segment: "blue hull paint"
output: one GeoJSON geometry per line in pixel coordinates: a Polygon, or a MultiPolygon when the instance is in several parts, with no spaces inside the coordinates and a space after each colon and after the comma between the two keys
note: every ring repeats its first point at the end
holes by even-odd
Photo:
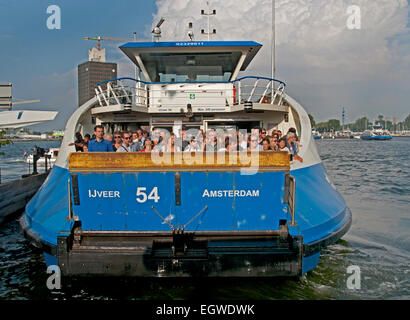
{"type": "Polygon", "coordinates": [[[34,236],[40,241],[48,245],[57,246],[57,236],[64,230],[70,230],[72,224],[66,221],[68,214],[68,191],[67,182],[69,178],[69,174],[68,170],[62,168],[54,165],[46,180],[42,186],[26,206],[26,210],[21,219],[21,223],[26,232],[28,232],[34,236]]]}
{"type": "Polygon", "coordinates": [[[304,257],[302,261],[302,273],[304,274],[314,269],[318,264],[320,256],[320,252],[318,252],[311,255],[307,256],[304,257]]]}
{"type": "MultiPolygon", "coordinates": [[[[182,206],[178,208],[173,203],[173,176],[162,173],[147,173],[131,174],[125,178],[124,173],[113,174],[117,182],[115,188],[126,189],[142,180],[149,192],[156,185],[167,190],[158,197],[172,196],[168,199],[161,198],[162,202],[148,204],[138,213],[130,203],[135,203],[136,193],[130,193],[113,207],[111,198],[96,204],[87,204],[88,198],[83,194],[89,192],[86,187],[80,199],[81,206],[86,203],[89,210],[82,211],[77,208],[79,216],[92,218],[90,220],[84,219],[85,227],[91,230],[147,230],[147,226],[151,226],[151,230],[169,230],[169,226],[151,209],[152,204],[166,217],[170,212],[175,212],[175,223],[184,224],[207,204],[209,208],[206,212],[189,226],[193,231],[196,227],[200,230],[264,230],[277,228],[279,219],[288,218],[283,205],[283,190],[279,185],[283,183],[284,175],[280,172],[264,173],[263,188],[258,198],[231,199],[227,202],[217,197],[212,205],[210,198],[199,198],[205,188],[214,190],[235,184],[236,188],[257,189],[257,185],[252,185],[253,176],[240,176],[230,173],[221,173],[218,179],[212,179],[212,188],[208,181],[200,181],[196,172],[185,172],[181,180],[192,186],[188,189],[182,185],[182,206]],[[189,210],[182,209],[184,204],[188,204],[189,210]],[[135,214],[139,214],[138,219],[130,219],[135,214]],[[274,192],[266,193],[267,189],[274,192]],[[97,223],[95,214],[99,218],[97,223]],[[144,222],[138,224],[137,220],[144,222]],[[200,218],[201,224],[197,225],[200,218]],[[152,184],[146,184],[150,180],[152,184]]],[[[291,171],[291,175],[296,178],[296,198],[295,215],[297,226],[289,228],[291,235],[303,235],[303,244],[307,245],[317,243],[333,234],[345,226],[351,217],[344,200],[335,188],[327,180],[324,167],[321,163],[310,167],[291,171]]],[[[66,221],[68,213],[67,181],[69,177],[68,170],[54,166],[47,180],[27,206],[21,221],[24,229],[43,243],[56,247],[58,235],[67,234],[72,229],[72,223],[66,221]]],[[[101,178],[96,185],[90,185],[96,178],[92,173],[79,178],[79,183],[89,187],[89,190],[98,185],[102,189],[109,186],[107,177],[101,178]]],[[[303,258],[303,273],[310,271],[317,265],[320,254],[319,250],[303,258]]],[[[45,261],[55,264],[56,259],[49,255],[45,261]]],[[[111,184],[109,190],[115,189],[111,184]]]]}
{"type": "Polygon", "coordinates": [[[188,231],[221,231],[244,230],[279,230],[279,220],[287,218],[287,205],[283,204],[285,172],[266,172],[258,173],[258,177],[250,175],[242,175],[238,172],[180,172],[181,186],[181,204],[176,206],[175,197],[175,172],[106,173],[94,173],[78,174],[80,206],[74,206],[74,211],[81,221],[83,230],[100,230],[104,231],[115,230],[142,231],[171,231],[170,226],[156,213],[158,212],[173,225],[187,225],[184,229],[188,231]],[[187,223],[206,207],[200,216],[189,224],[187,223]],[[100,190],[111,190],[103,195],[100,190]]]}
{"type": "Polygon", "coordinates": [[[361,136],[361,139],[364,140],[391,140],[392,138],[392,136],[361,136]]]}
{"type": "Polygon", "coordinates": [[[291,171],[291,175],[295,177],[296,181],[296,195],[295,218],[298,225],[298,229],[303,235],[303,243],[306,244],[312,243],[325,237],[339,229],[349,218],[349,216],[346,211],[346,203],[340,194],[330,183],[326,177],[326,172],[324,167],[321,163],[313,166],[291,171]]]}

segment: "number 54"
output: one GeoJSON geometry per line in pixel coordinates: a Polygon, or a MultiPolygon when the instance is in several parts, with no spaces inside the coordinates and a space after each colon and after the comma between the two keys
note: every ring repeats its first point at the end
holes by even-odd
{"type": "Polygon", "coordinates": [[[154,187],[151,191],[147,197],[146,188],[147,187],[139,187],[137,188],[136,197],[136,201],[140,202],[138,203],[143,203],[147,201],[148,200],[154,200],[155,203],[157,203],[160,198],[158,195],[158,187],[154,187]]]}

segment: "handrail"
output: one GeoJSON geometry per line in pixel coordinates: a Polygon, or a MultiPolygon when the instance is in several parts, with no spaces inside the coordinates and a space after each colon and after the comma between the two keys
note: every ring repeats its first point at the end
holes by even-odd
{"type": "Polygon", "coordinates": [[[142,80],[140,80],[128,77],[119,77],[121,78],[116,78],[103,81],[99,82],[93,86],[96,88],[102,84],[114,81],[127,80],[131,80],[136,82],[140,82],[145,84],[149,84],[149,83],[142,80]]]}
{"type": "MultiPolygon", "coordinates": [[[[197,106],[209,106],[204,99],[210,98],[213,104],[224,104],[225,106],[234,105],[246,102],[251,102],[254,97],[257,99],[253,102],[282,105],[286,83],[280,80],[272,78],[257,76],[245,76],[231,81],[201,81],[149,82],[129,77],[122,77],[98,82],[95,86],[96,95],[100,106],[117,105],[121,104],[128,105],[135,105],[149,107],[151,106],[160,107],[168,105],[178,106],[181,104],[177,100],[183,101],[187,99],[184,94],[189,93],[194,97],[189,99],[195,99],[195,86],[188,86],[191,84],[197,84],[199,90],[202,85],[211,84],[228,84],[228,87],[216,88],[212,89],[205,86],[205,92],[209,93],[214,92],[215,96],[208,95],[207,97],[201,96],[195,102],[197,106]],[[134,81],[136,85],[124,84],[122,80],[134,81]],[[165,87],[168,85],[179,85],[181,89],[176,88],[172,89],[165,87]],[[169,90],[174,92],[171,97],[166,95],[169,90]],[[260,81],[267,81],[267,84],[258,85],[260,81]],[[275,90],[273,82],[280,83],[275,90]],[[101,84],[106,84],[106,89],[102,88],[101,84]],[[255,80],[246,82],[243,80],[255,80]],[[162,92],[165,92],[165,96],[162,96],[162,92]]],[[[184,101],[181,105],[187,105],[184,101]]]]}
{"type": "Polygon", "coordinates": [[[264,77],[254,76],[245,76],[243,77],[229,82],[231,82],[232,83],[238,81],[240,81],[244,79],[260,79],[265,80],[278,82],[286,87],[286,83],[280,80],[273,78],[264,77]]]}
{"type": "Polygon", "coordinates": [[[139,80],[134,78],[127,77],[123,77],[111,79],[99,82],[94,86],[95,88],[102,84],[114,81],[126,80],[130,80],[144,84],[148,85],[153,84],[180,84],[193,83],[191,84],[200,83],[233,83],[238,82],[245,79],[258,79],[270,81],[274,81],[284,85],[284,87],[286,87],[286,83],[280,80],[273,78],[254,76],[246,76],[230,81],[186,81],[180,82],[182,81],[168,82],[148,82],[143,80],[139,80]]]}

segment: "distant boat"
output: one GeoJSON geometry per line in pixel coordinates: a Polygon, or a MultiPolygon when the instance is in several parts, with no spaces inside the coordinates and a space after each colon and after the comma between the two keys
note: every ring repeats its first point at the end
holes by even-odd
{"type": "MultiPolygon", "coordinates": [[[[48,156],[47,162],[50,167],[51,168],[55,162],[58,156],[59,152],[59,148],[51,148],[44,154],[48,156]]],[[[31,165],[33,164],[33,155],[31,154],[27,157],[26,162],[31,165]]],[[[40,157],[37,162],[37,164],[41,164],[44,165],[45,163],[45,157],[40,157]]]]}
{"type": "Polygon", "coordinates": [[[342,131],[336,131],[335,135],[334,136],[335,139],[353,139],[353,132],[349,130],[346,130],[342,131]]]}
{"type": "Polygon", "coordinates": [[[361,139],[361,133],[362,135],[361,131],[360,134],[358,131],[357,133],[353,133],[353,138],[356,139],[361,139]]]}
{"type": "Polygon", "coordinates": [[[384,129],[382,125],[372,125],[372,130],[368,130],[364,131],[362,135],[359,137],[363,140],[388,140],[392,139],[392,135],[391,134],[388,130],[384,129]]]}
{"type": "Polygon", "coordinates": [[[316,129],[312,129],[312,134],[314,139],[320,139],[324,138],[322,136],[316,129]]]}

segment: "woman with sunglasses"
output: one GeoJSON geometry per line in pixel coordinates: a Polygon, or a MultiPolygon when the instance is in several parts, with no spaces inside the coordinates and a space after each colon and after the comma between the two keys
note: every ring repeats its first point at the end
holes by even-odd
{"type": "Polygon", "coordinates": [[[113,146],[114,152],[118,150],[117,149],[121,147],[122,144],[121,133],[117,131],[117,132],[114,133],[114,137],[113,146]]]}

